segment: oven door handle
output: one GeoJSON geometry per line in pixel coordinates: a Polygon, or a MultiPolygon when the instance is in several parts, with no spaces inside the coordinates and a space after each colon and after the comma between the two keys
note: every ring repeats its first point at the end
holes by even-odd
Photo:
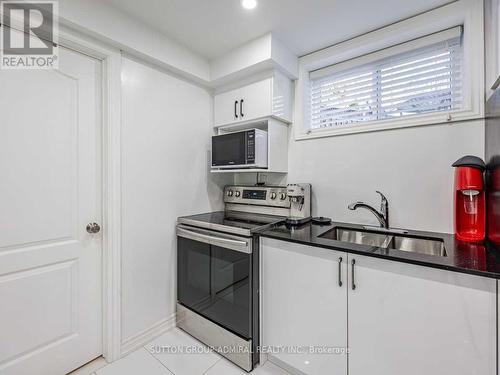
{"type": "Polygon", "coordinates": [[[247,253],[252,253],[252,251],[249,240],[237,240],[216,236],[201,233],[192,229],[188,229],[178,226],[177,229],[177,235],[185,238],[206,243],[217,246],[223,247],[242,252],[247,253]]]}

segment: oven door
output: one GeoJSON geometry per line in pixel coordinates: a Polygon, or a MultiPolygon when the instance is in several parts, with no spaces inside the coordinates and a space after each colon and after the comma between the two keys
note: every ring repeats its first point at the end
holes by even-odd
{"type": "Polygon", "coordinates": [[[182,225],[178,225],[177,230],[178,241],[177,264],[177,298],[179,303],[185,307],[222,326],[237,335],[245,339],[252,339],[252,239],[182,225]]]}
{"type": "Polygon", "coordinates": [[[222,168],[222,167],[233,168],[245,166],[247,165],[247,132],[243,131],[244,132],[237,132],[228,134],[213,136],[212,139],[212,166],[222,168]]]}

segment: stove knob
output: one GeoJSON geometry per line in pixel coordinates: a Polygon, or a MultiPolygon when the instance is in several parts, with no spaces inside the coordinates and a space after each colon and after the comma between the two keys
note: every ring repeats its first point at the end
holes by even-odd
{"type": "Polygon", "coordinates": [[[277,193],[276,192],[272,192],[270,197],[272,201],[273,200],[276,199],[277,195],[277,193]]]}
{"type": "Polygon", "coordinates": [[[232,197],[233,195],[233,191],[232,190],[228,190],[227,192],[227,196],[232,197]]]}
{"type": "Polygon", "coordinates": [[[235,197],[240,197],[241,194],[240,191],[236,191],[235,193],[235,197]]]}
{"type": "Polygon", "coordinates": [[[281,200],[285,200],[286,198],[286,193],[280,193],[280,198],[281,200]]]}

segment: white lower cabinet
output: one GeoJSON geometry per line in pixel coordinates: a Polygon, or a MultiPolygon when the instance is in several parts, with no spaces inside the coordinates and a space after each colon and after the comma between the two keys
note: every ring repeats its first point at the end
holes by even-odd
{"type": "Polygon", "coordinates": [[[347,348],[347,316],[346,253],[317,248],[313,248],[292,243],[263,238],[261,250],[262,267],[261,274],[262,327],[263,335],[261,343],[267,348],[277,349],[278,353],[272,353],[273,357],[306,374],[331,375],[347,375],[347,354],[320,354],[318,350],[329,350],[329,348],[347,348]],[[342,257],[341,268],[342,286],[339,286],[339,263],[342,257]],[[312,351],[309,347],[315,347],[312,351]]]}
{"type": "Polygon", "coordinates": [[[445,375],[496,375],[496,282],[492,279],[358,255],[349,255],[350,268],[348,301],[349,309],[348,323],[349,341],[349,375],[445,375]],[[354,291],[352,288],[352,263],[354,259],[354,291]]]}
{"type": "Polygon", "coordinates": [[[311,374],[388,375],[496,375],[497,348],[496,317],[497,312],[496,281],[492,279],[371,257],[354,255],[335,251],[264,238],[261,243],[262,269],[262,344],[276,346],[284,345],[338,347],[349,347],[348,360],[345,355],[277,354],[272,355],[300,373],[311,374]],[[342,287],[338,285],[338,259],[342,257],[341,273],[342,287]]]}

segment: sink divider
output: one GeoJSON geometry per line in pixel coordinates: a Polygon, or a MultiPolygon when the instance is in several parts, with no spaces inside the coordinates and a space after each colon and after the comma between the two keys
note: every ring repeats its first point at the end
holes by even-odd
{"type": "Polygon", "coordinates": [[[384,241],[381,245],[380,247],[383,248],[389,248],[389,246],[393,240],[394,238],[394,236],[392,235],[388,235],[384,241]]]}

